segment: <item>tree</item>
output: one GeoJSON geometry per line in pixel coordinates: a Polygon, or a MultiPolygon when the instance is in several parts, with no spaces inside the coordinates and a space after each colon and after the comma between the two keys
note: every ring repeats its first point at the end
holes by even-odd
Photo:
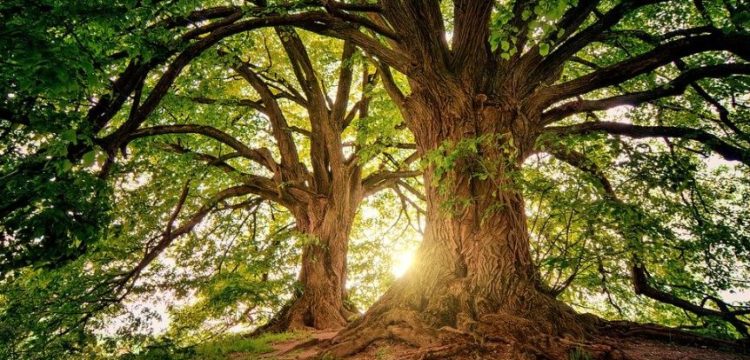
{"type": "MultiPolygon", "coordinates": [[[[340,335],[333,352],[342,355],[361,349],[373,339],[394,336],[415,344],[433,344],[434,330],[445,326],[484,333],[497,333],[520,340],[534,333],[581,336],[592,331],[591,324],[548,295],[529,254],[529,240],[523,199],[514,186],[514,176],[528,156],[543,148],[592,173],[583,159],[572,159],[569,151],[544,146],[551,133],[553,142],[562,136],[599,132],[630,137],[658,137],[693,140],[728,159],[748,163],[748,152],[742,146],[743,132],[731,132],[723,139],[702,128],[639,125],[594,121],[565,126],[553,126],[572,115],[608,109],[623,104],[636,106],[683,93],[687,87],[703,79],[728,77],[748,73],[746,41],[745,23],[728,23],[722,31],[714,27],[711,12],[693,18],[673,32],[655,34],[643,16],[661,13],[668,3],[627,1],[611,5],[589,0],[575,3],[516,2],[507,6],[478,1],[453,2],[452,39],[445,38],[445,19],[438,2],[384,2],[377,16],[382,28],[399,29],[389,48],[377,47],[384,60],[410,78],[409,97],[393,92],[422,155],[439,154],[425,172],[429,218],[426,234],[413,271],[384,295],[360,322],[340,335]],[[634,40],[636,24],[646,29],[644,45],[621,49],[617,41],[634,40]],[[643,78],[667,71],[672,79],[656,84],[643,84],[643,78]],[[591,50],[617,53],[601,62],[590,58],[591,50]],[[642,81],[641,90],[616,88],[631,81],[642,81]],[[456,199],[460,201],[449,214],[439,207],[456,199]],[[580,71],[576,62],[588,63],[593,69],[580,71]],[[497,39],[500,45],[493,49],[490,40],[497,39]]],[[[631,261],[636,292],[682,307],[688,306],[650,287],[637,255],[631,261]]],[[[728,5],[724,10],[738,19],[742,11],[728,5]]],[[[733,317],[744,312],[715,311],[715,315],[733,317]]],[[[707,312],[700,306],[687,311],[707,312]]]]}
{"type": "MultiPolygon", "coordinates": [[[[270,121],[275,148],[251,148],[222,129],[201,123],[148,125],[146,120],[160,105],[183,68],[224,36],[200,37],[229,19],[238,20],[240,8],[216,8],[189,12],[183,15],[177,7],[177,14],[163,19],[150,27],[152,32],[176,30],[181,41],[197,40],[196,44],[178,55],[183,60],[171,59],[182,43],[170,44],[170,38],[163,35],[155,46],[160,51],[144,62],[143,56],[131,60],[112,85],[112,95],[106,95],[87,113],[87,120],[99,119],[83,126],[93,140],[84,145],[75,141],[61,145],[64,165],[96,153],[93,142],[108,155],[99,177],[107,177],[118,150],[125,153],[128,143],[140,138],[174,134],[194,134],[212,139],[235,151],[229,154],[196,152],[177,143],[168,144],[168,150],[192,155],[199,161],[222,170],[239,183],[221,190],[192,216],[185,225],[163,236],[129,274],[119,281],[123,283],[133,282],[144,269],[177,238],[192,230],[221,202],[234,198],[252,195],[281,204],[294,215],[300,235],[308,240],[302,255],[301,288],[298,296],[270,327],[278,330],[303,327],[328,328],[342,327],[353,313],[344,307],[345,293],[347,240],[357,207],[362,198],[382,189],[402,185],[402,179],[418,175],[407,167],[414,157],[408,158],[404,166],[397,162],[398,155],[385,154],[390,162],[371,172],[362,168],[381,150],[413,149],[413,145],[388,142],[393,140],[382,136],[377,144],[367,144],[371,139],[365,134],[358,134],[359,142],[345,142],[343,133],[349,126],[369,117],[369,104],[378,76],[365,62],[357,60],[357,50],[349,41],[344,45],[339,65],[340,71],[337,83],[330,84],[336,89],[335,99],[331,99],[325,88],[327,79],[320,78],[307,49],[293,28],[276,27],[279,37],[290,66],[273,66],[274,59],[269,59],[269,66],[262,68],[236,58],[237,54],[221,52],[224,65],[243,78],[260,99],[211,99],[199,94],[189,100],[206,105],[235,105],[246,111],[260,112],[270,121]],[[288,101],[307,111],[307,129],[289,125],[286,113],[291,106],[280,101],[288,101]],[[124,122],[112,132],[107,123],[120,121],[118,112],[132,94],[130,110],[124,122]],[[238,159],[253,162],[258,175],[246,173],[230,164],[238,159]],[[149,92],[149,73],[168,61],[168,67],[149,92]],[[187,24],[219,18],[217,23],[194,29],[183,29],[187,24]],[[358,86],[362,96],[350,107],[352,88],[358,86]],[[308,166],[299,151],[300,146],[310,146],[305,151],[310,157],[308,166]],[[300,145],[293,134],[301,135],[309,145],[300,145]],[[344,148],[357,146],[347,157],[344,148]],[[283,80],[284,75],[295,81],[283,80]],[[355,76],[355,68],[362,70],[355,76]]],[[[38,257],[41,251],[29,251],[29,256],[20,256],[17,252],[9,252],[8,269],[25,266],[30,258],[38,257]]],[[[7,207],[8,212],[21,217],[29,216],[27,212],[14,208],[27,202],[30,195],[20,194],[7,207]]],[[[38,222],[27,219],[12,227],[11,236],[26,239],[18,229],[38,229],[38,222]]],[[[30,125],[29,121],[7,109],[9,122],[30,125]]],[[[61,264],[64,258],[52,255],[53,263],[61,264]]],[[[176,219],[182,207],[183,199],[174,210],[176,219]]],[[[14,174],[22,182],[28,176],[24,173],[14,174]]],[[[76,130],[64,130],[76,137],[76,130]]],[[[97,215],[92,211],[84,211],[84,215],[97,215]]],[[[391,124],[396,127],[398,119],[391,119],[391,124]]],[[[266,23],[257,21],[258,27],[266,23]]]]}
{"type": "MultiPolygon", "coordinates": [[[[641,139],[662,139],[678,156],[669,159],[674,163],[688,151],[711,151],[728,160],[749,164],[744,105],[750,54],[746,4],[730,2],[644,1],[517,1],[506,3],[473,0],[439,1],[383,0],[376,3],[316,2],[280,3],[261,1],[239,8],[207,8],[198,12],[213,20],[184,35],[181,48],[162,60],[170,63],[143,102],[137,102],[132,115],[99,142],[112,154],[143,124],[189,61],[229,36],[263,27],[290,26],[345,40],[376,60],[384,86],[413,134],[418,154],[428,161],[424,175],[428,217],[425,236],[411,271],[393,286],[365,316],[335,338],[331,353],[342,356],[357,352],[380,338],[396,338],[420,346],[435,345],[441,333],[459,337],[472,334],[488,339],[501,339],[513,345],[507,350],[517,355],[539,352],[561,359],[572,345],[562,340],[534,341],[534,335],[559,339],[568,336],[579,338],[594,334],[602,323],[580,315],[552,296],[555,291],[542,282],[531,255],[524,200],[518,181],[527,158],[544,151],[580,170],[586,177],[595,180],[607,198],[606,208],[626,214],[614,229],[628,246],[624,250],[635,292],[704,317],[720,318],[731,322],[740,334],[746,335],[747,310],[734,308],[713,296],[697,305],[653,284],[642,249],[652,235],[642,209],[624,202],[597,162],[575,147],[595,140],[612,153],[629,155],[633,166],[640,155],[627,141],[605,141],[591,134],[641,139]],[[682,121],[676,115],[637,119],[638,123],[598,121],[599,112],[623,105],[660,108],[680,115],[691,114],[691,121],[682,121]],[[393,78],[393,69],[408,80],[406,85],[393,78]],[[692,101],[666,101],[690,96],[692,101]]],[[[460,346],[443,348],[444,354],[466,350],[460,346]]],[[[120,78],[126,84],[132,75],[124,73],[120,78]]],[[[746,260],[746,248],[737,255],[746,260]]],[[[654,165],[642,160],[637,166],[654,165]]],[[[135,90],[123,90],[126,97],[135,90]]]]}
{"type": "MultiPolygon", "coordinates": [[[[658,137],[695,141],[727,159],[748,163],[748,153],[742,142],[743,130],[718,137],[704,127],[656,126],[590,121],[564,126],[554,126],[568,117],[626,104],[636,106],[683,93],[690,85],[704,79],[732,77],[749,71],[746,24],[738,21],[715,24],[712,12],[690,9],[694,16],[669,33],[659,32],[643,16],[668,13],[665,2],[626,1],[614,4],[595,1],[565,2],[515,2],[509,6],[479,1],[457,1],[452,4],[452,38],[447,39],[443,10],[437,2],[382,2],[374,21],[382,28],[398,30],[388,47],[376,47],[383,61],[408,76],[411,92],[407,97],[393,91],[393,99],[400,105],[421,154],[434,159],[425,171],[429,224],[413,270],[382,297],[362,320],[339,335],[332,352],[341,356],[363,348],[376,338],[395,337],[420,345],[433,344],[437,329],[445,326],[486,335],[496,333],[528,345],[527,337],[539,333],[580,336],[593,332],[593,324],[549,296],[531,259],[523,197],[515,188],[514,176],[528,156],[540,150],[571,156],[569,150],[556,151],[544,144],[563,136],[600,132],[631,137],[658,137]],[[639,34],[647,39],[637,47],[620,49],[618,41],[630,41],[639,34]],[[658,74],[672,79],[651,84],[641,79],[658,74]],[[610,55],[601,61],[589,57],[597,50],[610,55]],[[616,88],[639,80],[641,89],[616,88]],[[575,67],[580,61],[593,67],[582,71],[575,67]],[[452,205],[448,212],[440,207],[452,205]],[[495,38],[499,46],[490,45],[495,38]]],[[[702,315],[706,312],[731,319],[744,311],[705,310],[704,306],[692,307],[649,286],[638,255],[633,255],[631,262],[636,292],[702,315]]],[[[735,19],[743,17],[743,10],[729,5],[721,8],[735,19]]],[[[585,160],[568,159],[578,167],[587,169],[585,160]]],[[[555,354],[559,345],[543,350],[555,354]]],[[[743,321],[733,319],[744,333],[743,321]]],[[[689,4],[673,3],[681,8],[691,8],[689,4]]],[[[363,40],[362,46],[374,45],[363,40]]]]}
{"type": "MultiPolygon", "coordinates": [[[[369,104],[375,88],[377,76],[365,60],[357,62],[357,51],[351,43],[344,43],[340,59],[332,64],[319,60],[316,66],[301,38],[295,30],[288,28],[276,28],[279,44],[262,43],[268,53],[267,65],[254,64],[224,50],[219,50],[219,61],[224,61],[231,71],[219,68],[217,78],[239,75],[260,99],[212,98],[203,94],[177,95],[197,104],[240,107],[239,115],[257,111],[270,123],[269,131],[274,148],[261,147],[252,148],[236,137],[246,131],[246,126],[231,126],[226,130],[238,135],[232,135],[216,127],[192,120],[187,123],[143,126],[130,133],[127,142],[146,137],[175,134],[194,134],[212,139],[231,149],[229,153],[222,153],[220,149],[213,149],[208,153],[177,142],[167,143],[167,150],[192,156],[198,161],[219,169],[240,183],[234,187],[243,189],[242,195],[248,193],[283,206],[294,216],[297,231],[304,241],[299,279],[299,294],[263,330],[281,330],[311,327],[319,329],[339,328],[345,325],[354,312],[345,306],[346,260],[349,234],[359,204],[364,197],[386,188],[398,186],[405,178],[417,176],[420,172],[407,168],[415,157],[400,156],[403,161],[397,161],[399,148],[412,149],[412,145],[395,142],[398,117],[385,123],[385,133],[368,135],[377,139],[377,144],[367,144],[368,138],[364,130],[357,135],[358,142],[347,142],[352,124],[370,121],[369,104]],[[316,68],[338,65],[338,80],[332,84],[319,76],[316,68]],[[392,153],[386,159],[392,160],[371,171],[364,167],[379,154],[378,150],[392,153]],[[279,54],[269,52],[282,47],[290,62],[279,64],[279,54]],[[304,121],[291,125],[288,118],[301,116],[298,108],[304,109],[304,121]],[[359,88],[360,96],[353,105],[349,106],[354,85],[359,88]],[[253,173],[247,173],[248,163],[232,162],[232,158],[252,162],[253,173]],[[336,90],[335,99],[330,99],[326,89],[329,85],[336,90]],[[354,70],[359,70],[360,81],[354,82],[354,70]],[[348,154],[346,148],[357,146],[348,154]],[[305,153],[310,155],[308,160],[302,159],[305,153]]],[[[199,111],[193,107],[170,114],[170,118],[194,118],[199,111]]],[[[198,89],[229,87],[224,80],[212,84],[200,83],[198,89]]],[[[226,97],[231,91],[213,91],[226,97]]],[[[160,251],[167,247],[172,238],[159,247],[160,251]]],[[[191,88],[187,79],[186,92],[191,88]]],[[[207,69],[216,64],[209,62],[207,69]]]]}

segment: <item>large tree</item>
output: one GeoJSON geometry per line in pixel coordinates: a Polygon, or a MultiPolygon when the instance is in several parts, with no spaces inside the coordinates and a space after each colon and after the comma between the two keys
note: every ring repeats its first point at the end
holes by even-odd
{"type": "MultiPolygon", "coordinates": [[[[739,2],[673,1],[510,1],[457,0],[450,2],[415,0],[384,0],[376,2],[303,1],[295,3],[257,1],[248,6],[207,8],[187,16],[204,21],[180,37],[181,46],[148,62],[133,61],[115,82],[112,95],[92,108],[88,118],[98,130],[109,124],[114,129],[98,142],[112,154],[136,134],[189,61],[231,35],[269,26],[292,26],[345,40],[376,60],[384,85],[415,137],[417,152],[428,161],[424,175],[428,217],[425,236],[410,272],[395,284],[363,318],[339,335],[331,351],[341,356],[357,352],[379,338],[397,338],[423,347],[439,342],[438,333],[481,335],[488,339],[512,339],[510,351],[518,354],[540,351],[556,357],[566,356],[564,342],[536,341],[538,349],[529,349],[530,335],[583,337],[594,332],[597,322],[581,316],[551,295],[556,291],[543,284],[531,256],[524,200],[517,180],[526,160],[535,153],[547,152],[596,179],[612,205],[627,208],[595,162],[569,144],[590,141],[592,134],[604,133],[621,138],[658,139],[695,151],[711,151],[728,160],[750,163],[744,112],[750,54],[746,5],[739,2]],[[683,122],[660,116],[634,123],[598,120],[598,112],[624,105],[639,106],[657,105],[679,114],[690,114],[696,105],[714,109],[683,122]],[[131,117],[119,124],[107,123],[129,95],[137,92],[138,80],[162,63],[168,63],[144,101],[135,101],[131,117]],[[701,105],[663,104],[663,100],[697,93],[701,105]],[[396,81],[392,70],[404,76],[407,84],[396,81]],[[701,150],[690,149],[687,143],[699,145],[701,150]]],[[[746,333],[746,309],[734,309],[717,298],[714,307],[692,303],[651,285],[644,257],[634,245],[625,250],[636,292],[696,314],[729,320],[741,333],[746,333]]],[[[616,230],[632,245],[646,240],[637,225],[625,224],[616,230]]],[[[9,114],[10,122],[22,122],[21,117],[9,114]]],[[[617,147],[620,142],[605,142],[603,146],[617,147]]],[[[81,157],[84,150],[67,152],[81,157]]]]}
{"type": "MultiPolygon", "coordinates": [[[[78,50],[91,57],[80,67],[96,67],[96,75],[111,78],[107,91],[94,81],[70,85],[69,97],[98,98],[81,120],[50,122],[62,136],[62,143],[25,142],[36,134],[48,132],[35,118],[46,110],[72,117],[80,116],[81,105],[69,106],[50,95],[57,89],[47,82],[32,88],[29,83],[38,67],[9,82],[2,117],[12,125],[4,135],[17,131],[28,138],[13,145],[30,148],[9,158],[7,188],[22,184],[3,206],[5,235],[10,239],[2,266],[7,272],[33,264],[53,267],[80,256],[99,234],[84,236],[77,233],[101,229],[87,217],[98,218],[95,209],[86,209],[84,198],[71,202],[67,178],[63,188],[39,192],[35,182],[48,184],[56,177],[81,176],[101,187],[87,169],[71,175],[71,168],[82,159],[83,168],[91,167],[96,156],[105,158],[97,177],[106,178],[116,164],[118,152],[126,156],[129,143],[155,137],[171,139],[168,143],[156,142],[164,150],[194,157],[196,169],[210,167],[226,172],[229,186],[218,190],[191,215],[182,211],[189,189],[188,185],[177,203],[166,234],[146,247],[144,257],[117,281],[116,293],[125,290],[170,244],[202,223],[222,203],[236,200],[249,206],[259,199],[279,204],[293,214],[303,245],[298,294],[268,327],[277,330],[306,327],[339,328],[355,313],[345,308],[345,287],[348,238],[357,208],[363,198],[385,188],[401,186],[404,179],[420,174],[407,166],[415,160],[413,144],[396,139],[400,120],[386,108],[371,114],[370,104],[380,76],[375,67],[350,41],[320,40],[313,57],[296,30],[288,27],[269,28],[278,36],[259,33],[255,48],[229,36],[239,31],[206,35],[240,19],[244,11],[274,14],[260,6],[251,8],[227,7],[193,10],[199,1],[163,7],[147,4],[129,11],[145,13],[141,27],[111,21],[90,30],[59,19],[35,25],[53,34],[57,26],[74,28],[74,37],[33,34],[53,43],[71,39],[81,46],[78,50]],[[31,215],[37,198],[57,200],[47,206],[54,215],[66,217],[59,209],[78,207],[80,213],[44,233],[49,242],[34,240],[48,216],[44,212],[31,215]],[[85,36],[95,37],[101,31],[123,31],[133,35],[133,40],[123,35],[123,43],[94,54],[79,40],[85,36]],[[237,115],[254,120],[250,126],[223,121],[237,115]],[[195,89],[213,88],[214,98],[195,89]],[[262,138],[255,130],[266,129],[271,137],[262,138]],[[270,144],[266,147],[253,147],[254,141],[270,144]],[[223,80],[207,81],[207,73],[223,80]],[[191,70],[178,77],[192,60],[191,70]],[[173,223],[186,216],[181,227],[173,223]],[[221,46],[205,52],[222,39],[221,46]],[[184,115],[189,121],[175,121],[184,115]],[[186,101],[198,106],[184,107],[186,101]],[[115,50],[132,46],[137,49],[115,50]]],[[[80,15],[89,9],[72,6],[48,7],[50,11],[80,15]]],[[[255,20],[251,28],[290,23],[255,20]]],[[[29,54],[13,47],[14,65],[29,54]]],[[[114,11],[127,11],[127,4],[112,4],[114,11]]],[[[81,72],[76,66],[70,66],[69,72],[81,72]]]]}
{"type": "MultiPolygon", "coordinates": [[[[357,56],[357,49],[349,42],[343,43],[339,60],[330,54],[332,47],[341,46],[340,42],[321,41],[328,46],[315,60],[294,28],[276,28],[278,41],[266,39],[257,42],[257,50],[246,46],[243,56],[223,50],[218,51],[218,63],[210,61],[202,67],[200,61],[195,62],[175,96],[178,102],[193,102],[210,108],[202,111],[192,107],[171,113],[166,102],[167,119],[148,122],[130,134],[128,141],[164,135],[191,134],[209,138],[230,149],[228,153],[221,153],[221,148],[203,150],[171,140],[165,150],[193,156],[200,163],[220,169],[236,182],[235,188],[242,189],[241,194],[252,194],[264,200],[278,203],[292,214],[303,245],[298,294],[263,330],[301,329],[308,327],[326,329],[343,327],[356,312],[346,306],[346,261],[349,236],[357,209],[363,198],[383,189],[399,186],[403,180],[421,174],[408,166],[414,159],[412,145],[398,142],[395,137],[398,118],[389,118],[387,114],[374,114],[386,119],[385,132],[377,133],[363,128],[358,135],[351,127],[366,121],[376,122],[369,111],[371,98],[376,90],[377,74],[367,60],[357,56]],[[248,126],[236,125],[236,120],[221,129],[200,121],[200,113],[208,113],[215,117],[221,106],[239,108],[233,112],[219,112],[223,117],[250,116],[257,111],[269,124],[270,139],[262,139],[262,134],[248,133],[248,126]],[[245,98],[228,91],[242,81],[259,99],[245,98]],[[195,77],[206,76],[210,71],[218,81],[193,84],[195,77]],[[333,77],[321,78],[319,68],[335,66],[333,77]],[[251,147],[247,144],[271,142],[274,147],[251,147]],[[327,88],[336,89],[335,98],[328,97],[327,88]],[[175,124],[173,119],[183,117],[190,120],[175,124]],[[203,89],[210,89],[217,97],[207,95],[203,89]],[[385,160],[377,166],[373,160],[378,158],[385,160]],[[285,52],[289,62],[280,61],[285,52]],[[225,81],[235,75],[241,79],[225,81]],[[381,151],[387,152],[387,156],[379,157],[381,151]],[[397,153],[403,148],[406,155],[397,153]],[[268,53],[262,56],[264,47],[268,53]]],[[[161,252],[175,237],[171,237],[158,246],[161,252]]]]}
{"type": "MultiPolygon", "coordinates": [[[[391,86],[392,97],[399,104],[421,154],[432,160],[425,173],[429,225],[411,272],[389,290],[359,323],[340,334],[332,351],[340,356],[359,350],[376,338],[395,337],[419,345],[435,343],[436,330],[446,326],[461,331],[511,338],[528,345],[526,337],[540,333],[556,336],[582,336],[593,331],[593,324],[550,296],[531,259],[524,201],[514,178],[528,156],[560,145],[557,138],[599,132],[636,138],[651,137],[694,141],[730,160],[750,163],[742,128],[725,114],[721,123],[700,123],[695,126],[641,125],[577,118],[575,125],[557,125],[568,118],[624,105],[638,106],[681,94],[704,79],[727,78],[750,71],[747,25],[743,20],[747,10],[728,4],[707,11],[701,3],[645,1],[513,2],[507,5],[484,1],[455,1],[450,6],[428,1],[383,1],[372,21],[389,39],[387,48],[362,39],[362,43],[409,79],[410,93],[406,96],[391,86]],[[647,19],[648,15],[660,20],[672,12],[674,6],[692,15],[679,23],[647,19]],[[641,80],[637,89],[622,85],[641,80]],[[730,129],[719,137],[712,132],[723,128],[730,129]],[[659,78],[651,83],[642,81],[650,76],[659,78]],[[641,41],[636,47],[622,44],[641,41]],[[589,66],[581,71],[579,63],[589,66]]],[[[676,305],[700,315],[712,314],[730,319],[745,333],[744,322],[735,318],[743,311],[713,310],[688,303],[650,287],[642,264],[635,253],[631,261],[636,292],[676,305]]],[[[579,167],[586,169],[585,154],[574,156],[565,148],[552,151],[579,167]]],[[[558,352],[565,348],[558,343],[541,351],[558,352]]],[[[532,351],[518,347],[514,351],[532,351]]]]}

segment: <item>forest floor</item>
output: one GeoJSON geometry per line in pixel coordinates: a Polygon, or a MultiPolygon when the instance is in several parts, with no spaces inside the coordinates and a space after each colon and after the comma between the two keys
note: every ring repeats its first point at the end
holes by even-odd
{"type": "MultiPolygon", "coordinates": [[[[739,354],[707,348],[672,344],[637,338],[616,339],[612,338],[604,338],[605,342],[612,344],[617,344],[619,351],[610,356],[611,359],[634,360],[649,359],[674,360],[750,360],[750,354],[739,354]]],[[[313,360],[323,349],[327,341],[336,335],[338,331],[312,331],[302,336],[276,342],[270,343],[272,350],[262,354],[237,352],[229,354],[229,360],[313,360]]],[[[429,357],[427,352],[400,343],[381,341],[371,345],[361,353],[347,359],[354,360],[398,360],[421,359],[441,359],[441,357],[429,357]]],[[[466,354],[454,356],[450,358],[459,360],[490,359],[504,359],[502,348],[498,348],[497,352],[477,354],[466,354]]],[[[570,359],[593,359],[585,354],[577,356],[571,355],[570,359]]]]}

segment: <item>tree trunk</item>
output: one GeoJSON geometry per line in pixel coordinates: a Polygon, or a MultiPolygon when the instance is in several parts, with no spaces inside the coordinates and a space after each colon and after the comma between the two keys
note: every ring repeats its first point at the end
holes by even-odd
{"type": "MultiPolygon", "coordinates": [[[[542,292],[531,257],[523,196],[513,183],[513,176],[533,146],[534,134],[525,126],[529,122],[511,103],[499,106],[484,106],[481,97],[448,85],[430,92],[414,89],[407,104],[410,118],[409,126],[414,133],[419,151],[430,163],[424,174],[428,211],[426,233],[410,270],[368,312],[365,317],[340,333],[330,350],[334,356],[345,356],[359,351],[375,340],[382,338],[396,338],[419,347],[428,347],[456,340],[440,340],[444,334],[470,334],[486,340],[499,338],[511,345],[516,342],[525,348],[541,336],[581,336],[585,329],[572,309],[542,292]],[[442,153],[439,157],[456,159],[448,164],[436,158],[436,153],[442,153]]],[[[537,349],[524,349],[521,353],[538,353],[537,349]]]]}
{"type": "Polygon", "coordinates": [[[345,326],[356,311],[345,303],[346,297],[346,281],[348,240],[358,205],[361,199],[361,190],[358,181],[334,181],[332,194],[328,199],[320,197],[294,210],[298,230],[305,243],[302,254],[298,294],[265,326],[259,330],[276,332],[309,328],[320,329],[337,329],[345,326]]]}

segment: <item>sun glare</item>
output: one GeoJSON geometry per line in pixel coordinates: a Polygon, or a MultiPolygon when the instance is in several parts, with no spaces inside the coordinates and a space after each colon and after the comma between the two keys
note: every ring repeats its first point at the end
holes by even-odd
{"type": "Polygon", "coordinates": [[[413,260],[415,249],[404,249],[396,252],[392,255],[392,261],[391,272],[395,277],[400,278],[409,268],[413,260]]]}

